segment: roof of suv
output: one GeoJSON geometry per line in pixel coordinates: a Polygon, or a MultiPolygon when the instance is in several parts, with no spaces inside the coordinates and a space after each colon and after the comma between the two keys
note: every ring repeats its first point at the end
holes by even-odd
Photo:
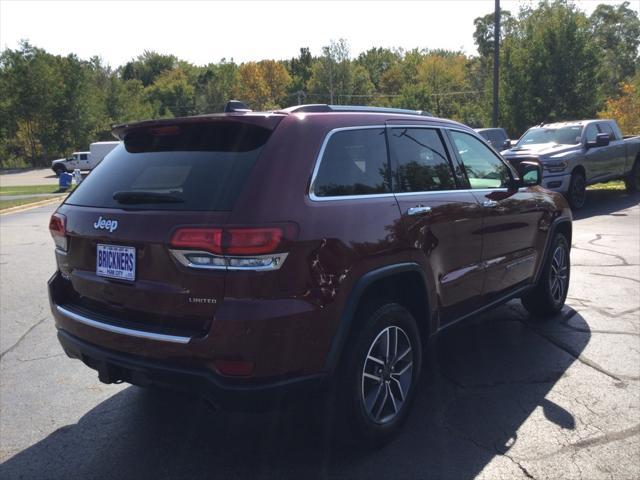
{"type": "Polygon", "coordinates": [[[251,111],[241,111],[198,115],[194,116],[147,120],[117,125],[113,126],[112,133],[121,140],[130,129],[144,127],[155,127],[165,125],[174,125],[178,123],[195,123],[205,121],[218,121],[224,118],[242,118],[273,128],[284,118],[291,115],[309,115],[327,117],[338,117],[343,119],[347,116],[351,116],[360,120],[366,120],[377,121],[382,115],[385,119],[413,121],[419,121],[463,127],[470,130],[467,126],[451,120],[434,117],[430,113],[417,110],[378,107],[314,104],[289,107],[281,110],[257,112],[251,111]],[[264,119],[268,119],[267,125],[263,123],[264,119]]]}

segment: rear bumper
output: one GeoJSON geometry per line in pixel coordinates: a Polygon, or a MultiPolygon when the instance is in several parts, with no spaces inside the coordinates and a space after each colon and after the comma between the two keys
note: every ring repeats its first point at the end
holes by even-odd
{"type": "Polygon", "coordinates": [[[252,411],[276,408],[288,401],[307,395],[318,394],[322,389],[324,377],[320,374],[256,384],[224,381],[208,370],[190,369],[105,349],[89,343],[76,337],[63,329],[58,329],[58,339],[68,357],[81,360],[88,366],[98,372],[99,379],[106,383],[117,383],[121,381],[141,386],[158,386],[196,394],[205,398],[218,407],[228,410],[252,411]]]}

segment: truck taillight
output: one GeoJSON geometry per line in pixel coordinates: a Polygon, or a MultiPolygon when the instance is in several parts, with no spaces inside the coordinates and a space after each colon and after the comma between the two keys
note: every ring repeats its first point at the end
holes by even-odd
{"type": "Polygon", "coordinates": [[[54,213],[50,219],[49,228],[51,234],[57,249],[66,252],[68,245],[68,239],[66,235],[66,217],[62,214],[58,213],[54,213]]]}

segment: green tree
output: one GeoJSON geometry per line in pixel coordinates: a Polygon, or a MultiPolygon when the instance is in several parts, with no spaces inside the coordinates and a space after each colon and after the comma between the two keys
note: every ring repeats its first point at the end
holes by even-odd
{"type": "Polygon", "coordinates": [[[313,56],[312,58],[309,48],[300,48],[299,56],[291,59],[288,63],[288,68],[291,78],[291,82],[289,89],[290,94],[294,94],[298,92],[307,90],[307,86],[312,74],[313,56]]]}
{"type": "Polygon", "coordinates": [[[501,69],[501,90],[504,94],[505,120],[511,133],[520,133],[533,124],[550,121],[592,117],[597,112],[597,81],[598,61],[596,51],[591,40],[590,25],[587,17],[572,4],[562,0],[542,1],[536,9],[526,9],[521,11],[514,34],[507,36],[503,41],[501,69]]]}
{"type": "Polygon", "coordinates": [[[589,18],[592,37],[598,50],[598,55],[600,62],[598,73],[598,81],[602,98],[607,98],[618,95],[621,82],[632,78],[638,68],[639,59],[638,54],[638,48],[640,44],[640,20],[636,11],[629,8],[629,2],[626,1],[616,6],[602,4],[597,6],[589,18]]]}
{"type": "Polygon", "coordinates": [[[196,111],[199,113],[210,113],[221,112],[228,101],[233,98],[238,80],[238,66],[232,61],[228,62],[223,58],[219,64],[210,64],[203,68],[198,75],[196,81],[196,111]]]}
{"type": "Polygon", "coordinates": [[[387,48],[372,48],[360,54],[355,61],[355,63],[363,67],[367,72],[371,82],[376,90],[379,90],[381,86],[380,84],[382,76],[392,67],[398,63],[401,59],[401,53],[387,48]]]}
{"type": "Polygon", "coordinates": [[[144,86],[146,87],[154,83],[161,74],[177,67],[178,59],[172,55],[165,55],[152,51],[146,51],[141,55],[124,65],[121,73],[124,80],[136,79],[141,81],[144,86]]]}
{"type": "Polygon", "coordinates": [[[313,64],[311,77],[309,81],[309,90],[316,95],[319,100],[334,104],[343,103],[348,103],[352,94],[353,70],[351,61],[349,55],[349,47],[345,39],[340,39],[336,41],[331,40],[330,45],[323,47],[323,55],[313,64]]]}
{"type": "Polygon", "coordinates": [[[4,150],[29,159],[32,166],[36,166],[40,160],[56,149],[50,144],[55,137],[56,120],[53,116],[53,109],[63,87],[62,78],[51,55],[23,40],[17,50],[5,49],[0,57],[0,83],[3,93],[2,129],[4,150]]]}
{"type": "Polygon", "coordinates": [[[147,94],[149,99],[160,116],[167,117],[192,115],[195,111],[195,88],[193,84],[189,82],[187,74],[181,69],[176,69],[172,70],[168,70],[159,75],[153,84],[147,88],[147,94]]]}
{"type": "MultiPolygon", "coordinates": [[[[474,25],[475,29],[473,35],[474,41],[478,48],[479,55],[483,58],[489,58],[493,55],[494,47],[494,13],[490,13],[474,20],[474,25]]],[[[509,10],[501,9],[500,37],[503,39],[511,34],[514,30],[516,21],[509,10]]]]}

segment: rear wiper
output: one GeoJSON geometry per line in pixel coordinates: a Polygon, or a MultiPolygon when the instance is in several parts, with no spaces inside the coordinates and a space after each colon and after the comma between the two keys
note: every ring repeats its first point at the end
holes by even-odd
{"type": "Polygon", "coordinates": [[[124,204],[147,203],[183,203],[184,201],[182,197],[169,193],[160,193],[148,191],[118,191],[113,194],[113,199],[124,204]]]}

